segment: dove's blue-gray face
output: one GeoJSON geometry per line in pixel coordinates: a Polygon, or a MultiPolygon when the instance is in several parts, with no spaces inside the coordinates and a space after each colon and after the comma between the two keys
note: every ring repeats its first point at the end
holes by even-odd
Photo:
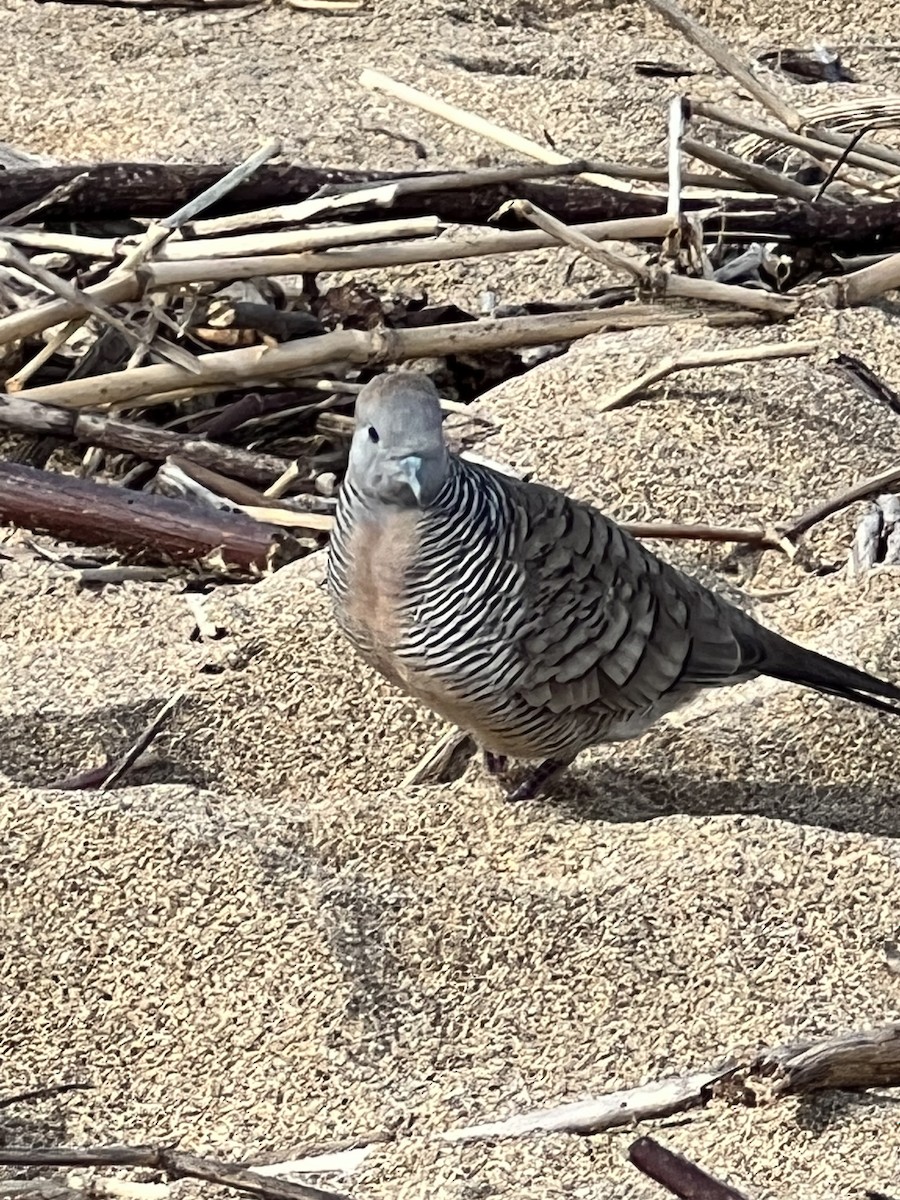
{"type": "Polygon", "coordinates": [[[418,372],[397,372],[376,377],[361,390],[356,403],[356,427],[351,446],[347,476],[352,485],[368,500],[408,508],[425,508],[432,502],[445,482],[449,466],[449,455],[443,437],[438,394],[429,377],[418,372]]]}

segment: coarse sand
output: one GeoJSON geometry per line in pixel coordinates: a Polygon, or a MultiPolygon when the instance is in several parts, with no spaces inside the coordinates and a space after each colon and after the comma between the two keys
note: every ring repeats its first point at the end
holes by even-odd
{"type": "MultiPolygon", "coordinates": [[[[82,590],[15,533],[0,545],[0,919],[0,1095],[56,1080],[91,1080],[94,1090],[0,1110],[0,1138],[8,1144],[176,1141],[198,1153],[288,1159],[313,1146],[390,1130],[353,1176],[320,1181],[360,1198],[662,1197],[625,1161],[629,1142],[647,1131],[759,1200],[853,1197],[900,1192],[900,1093],[827,1094],[749,1109],[718,1100],[698,1113],[587,1139],[565,1136],[461,1145],[440,1139],[446,1130],[715,1063],[734,1050],[872,1026],[900,1015],[900,977],[888,971],[882,945],[900,932],[900,834],[895,731],[888,718],[768,680],[725,691],[633,744],[586,753],[549,798],[512,807],[474,763],[446,785],[404,786],[403,780],[443,726],[354,660],[331,623],[318,554],[253,586],[216,589],[203,603],[220,636],[196,638],[194,614],[176,584],[82,590]],[[178,686],[186,692],[138,784],[101,793],[52,791],[46,784],[119,753],[178,686]]],[[[415,168],[411,150],[366,127],[392,127],[426,142],[430,165],[462,165],[504,153],[356,87],[359,69],[375,66],[578,154],[658,158],[671,82],[624,75],[621,64],[649,56],[709,66],[639,5],[488,6],[371,0],[367,13],[339,19],[276,6],[249,14],[138,12],[12,0],[2,14],[12,51],[4,138],[24,149],[74,160],[107,157],[233,158],[278,133],[291,154],[323,163],[415,168]],[[453,66],[448,56],[506,61],[507,75],[453,66]]],[[[864,357],[897,387],[897,319],[889,307],[761,331],[638,331],[593,337],[478,403],[490,421],[476,449],[602,505],[620,518],[774,525],[899,459],[897,414],[824,361],[830,348],[864,357]],[[677,349],[753,343],[785,336],[820,340],[823,360],[787,360],[676,375],[631,409],[600,415],[597,400],[677,349]]],[[[843,569],[860,506],[818,525],[797,557],[681,542],[658,547],[785,633],[892,678],[900,678],[900,573],[884,568],[855,580],[843,569]]],[[[745,55],[780,44],[835,39],[875,92],[890,86],[892,17],[886,6],[755,2],[697,9],[745,55]]],[[[550,251],[520,263],[466,264],[426,274],[433,292],[472,302],[487,281],[507,300],[579,293],[593,268],[550,251]]],[[[735,99],[734,87],[708,73],[689,80],[692,94],[735,99]]],[[[824,92],[776,83],[797,103],[824,92]]]]}

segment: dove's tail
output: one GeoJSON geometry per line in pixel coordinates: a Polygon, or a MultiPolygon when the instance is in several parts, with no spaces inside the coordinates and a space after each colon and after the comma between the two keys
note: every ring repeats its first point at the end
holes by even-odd
{"type": "Polygon", "coordinates": [[[782,680],[809,687],[823,693],[860,703],[881,711],[900,716],[900,687],[830,657],[802,647],[784,638],[766,631],[768,636],[756,668],[760,673],[782,680]]]}

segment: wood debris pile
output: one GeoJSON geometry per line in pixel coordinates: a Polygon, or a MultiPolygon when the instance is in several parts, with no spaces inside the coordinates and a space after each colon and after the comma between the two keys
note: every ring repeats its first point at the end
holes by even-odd
{"type": "MultiPolygon", "coordinates": [[[[900,152],[884,140],[813,122],[773,93],[714,35],[668,0],[648,1],[772,115],[771,125],[741,111],[678,99],[669,112],[668,162],[656,165],[576,161],[371,70],[360,83],[493,139],[538,165],[394,176],[272,164],[280,148],[274,141],[236,167],[114,164],[86,168],[39,165],[5,170],[0,178],[0,427],[7,436],[7,461],[0,465],[0,521],[89,546],[107,546],[143,571],[193,570],[218,577],[254,577],[320,545],[330,526],[335,490],[345,463],[354,394],[368,377],[393,364],[424,364],[453,408],[589,333],[652,324],[773,325],[773,341],[706,360],[669,361],[598,402],[602,410],[628,404],[672,371],[719,362],[814,354],[815,342],[790,339],[790,322],[808,306],[868,305],[900,283],[900,152]],[[618,282],[593,288],[576,303],[501,304],[491,295],[473,297],[469,310],[429,303],[426,291],[394,295],[353,277],[360,272],[507,254],[563,245],[596,262],[618,282]],[[58,447],[78,448],[78,473],[46,469],[58,447]],[[352,281],[328,286],[322,276],[336,272],[352,281]]],[[[785,545],[785,530],[719,531],[764,545],[785,545]]],[[[883,476],[863,496],[890,485],[883,476]]]]}

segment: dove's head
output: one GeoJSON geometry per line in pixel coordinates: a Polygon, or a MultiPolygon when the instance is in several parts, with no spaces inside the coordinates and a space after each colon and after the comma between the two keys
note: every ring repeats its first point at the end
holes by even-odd
{"type": "Polygon", "coordinates": [[[351,446],[347,476],[352,485],[366,500],[408,508],[426,508],[432,503],[446,480],[450,466],[450,456],[444,441],[438,393],[429,377],[418,372],[399,372],[379,375],[363,387],[356,400],[356,427],[351,446]]]}

